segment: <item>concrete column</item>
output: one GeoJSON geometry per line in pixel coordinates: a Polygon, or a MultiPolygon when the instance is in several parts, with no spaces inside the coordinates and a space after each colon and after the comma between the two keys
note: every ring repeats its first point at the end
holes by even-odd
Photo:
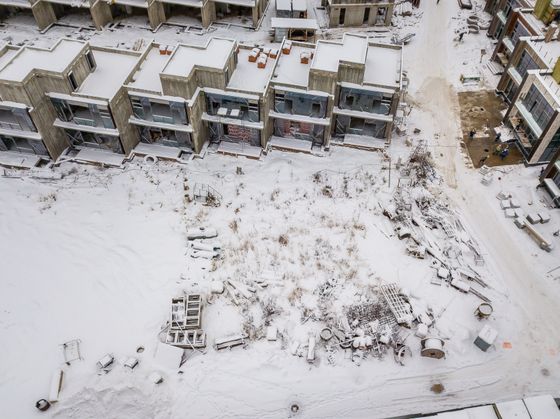
{"type": "Polygon", "coordinates": [[[104,1],[98,0],[90,7],[90,11],[94,25],[97,30],[101,30],[106,24],[112,21],[112,15],[110,5],[104,1]]]}
{"type": "Polygon", "coordinates": [[[255,28],[257,27],[260,15],[259,10],[258,3],[256,6],[252,8],[252,27],[255,28]]]}
{"type": "Polygon", "coordinates": [[[47,2],[43,0],[39,0],[32,7],[32,13],[36,21],[37,25],[40,30],[44,29],[53,23],[57,22],[57,18],[52,4],[47,2]]]}
{"type": "Polygon", "coordinates": [[[391,21],[393,14],[394,5],[392,4],[391,4],[387,6],[386,13],[385,22],[385,26],[389,26],[391,25],[391,21]]]}
{"type": "Polygon", "coordinates": [[[160,24],[165,22],[166,20],[165,12],[163,3],[157,0],[153,0],[148,6],[147,10],[150,27],[153,29],[157,28],[160,24]]]}
{"type": "Polygon", "coordinates": [[[216,11],[215,4],[213,1],[207,0],[209,1],[204,2],[201,10],[201,14],[202,26],[206,29],[212,22],[216,20],[216,11]]]}

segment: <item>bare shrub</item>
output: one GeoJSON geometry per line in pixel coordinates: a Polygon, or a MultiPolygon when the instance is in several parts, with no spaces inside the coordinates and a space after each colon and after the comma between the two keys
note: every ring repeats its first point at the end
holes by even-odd
{"type": "Polygon", "coordinates": [[[278,237],[278,242],[283,246],[287,246],[289,242],[287,235],[283,234],[278,237]]]}

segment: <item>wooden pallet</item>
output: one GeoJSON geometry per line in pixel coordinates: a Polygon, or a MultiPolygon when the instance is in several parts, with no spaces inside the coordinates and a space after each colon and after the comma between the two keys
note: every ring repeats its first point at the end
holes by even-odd
{"type": "Polygon", "coordinates": [[[398,324],[405,324],[411,321],[412,315],[410,307],[406,302],[399,294],[399,290],[396,284],[392,283],[393,284],[382,285],[380,288],[382,293],[388,304],[391,311],[395,317],[398,324]]]}

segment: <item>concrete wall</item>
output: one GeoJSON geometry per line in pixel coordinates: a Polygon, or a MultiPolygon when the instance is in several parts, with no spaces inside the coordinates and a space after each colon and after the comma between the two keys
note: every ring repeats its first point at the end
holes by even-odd
{"type": "Polygon", "coordinates": [[[274,89],[270,87],[266,90],[259,104],[260,112],[260,120],[264,122],[264,127],[261,133],[261,147],[266,148],[269,138],[273,135],[274,123],[273,119],[268,116],[270,112],[274,107],[274,89]]]}
{"type": "Polygon", "coordinates": [[[129,154],[135,146],[139,143],[140,139],[138,130],[133,125],[128,122],[130,117],[132,114],[132,107],[127,93],[125,88],[121,88],[115,96],[110,102],[110,108],[116,127],[119,131],[121,143],[125,154],[129,154]]]}
{"type": "Polygon", "coordinates": [[[105,25],[112,21],[112,15],[111,11],[110,6],[106,1],[100,0],[96,0],[93,4],[90,9],[91,14],[94,25],[97,30],[101,30],[105,25]]]}
{"type": "Polygon", "coordinates": [[[72,90],[67,75],[71,70],[79,85],[91,73],[84,52],[75,58],[66,71],[61,74],[52,73],[43,71],[36,71],[32,73],[21,83],[1,82],[0,87],[3,100],[23,103],[33,108],[29,114],[42,137],[51,158],[55,159],[59,157],[63,150],[69,146],[64,130],[53,126],[56,116],[56,112],[47,93],[54,92],[65,94],[71,94],[72,90]]]}
{"type": "Polygon", "coordinates": [[[24,83],[4,84],[0,84],[3,100],[23,103],[31,107],[30,116],[42,137],[45,146],[51,158],[56,159],[68,145],[65,133],[60,129],[52,126],[56,115],[50,100],[44,93],[48,88],[66,93],[70,93],[68,84],[64,77],[60,76],[49,76],[45,74],[40,79],[33,76],[27,79],[24,83]]]}
{"type": "Polygon", "coordinates": [[[326,92],[334,96],[336,90],[337,74],[314,69],[310,69],[309,76],[309,90],[316,90],[326,92]]]}
{"type": "Polygon", "coordinates": [[[390,26],[394,5],[393,3],[359,3],[351,4],[351,2],[346,2],[343,4],[331,4],[328,6],[329,22],[329,27],[342,27],[371,26],[390,26]],[[384,20],[378,22],[378,10],[381,8],[385,8],[386,12],[384,20]],[[341,9],[345,9],[345,14],[344,23],[340,25],[340,17],[341,9]],[[365,23],[364,21],[365,9],[369,9],[369,17],[365,23]]]}
{"type": "Polygon", "coordinates": [[[364,77],[365,65],[361,64],[348,64],[340,63],[338,70],[338,76],[337,81],[342,82],[347,82],[357,84],[362,84],[364,77]]]}
{"type": "Polygon", "coordinates": [[[149,23],[151,28],[154,29],[162,23],[166,21],[164,6],[160,1],[156,0],[152,0],[148,5],[147,11],[149,23]]]}
{"type": "Polygon", "coordinates": [[[215,4],[213,1],[207,0],[203,2],[203,6],[201,10],[201,16],[202,26],[205,28],[209,26],[212,22],[216,20],[216,9],[215,4]]]}
{"type": "Polygon", "coordinates": [[[57,18],[52,4],[45,1],[37,1],[32,7],[32,13],[39,29],[42,30],[52,24],[56,22],[57,18]]]}
{"type": "Polygon", "coordinates": [[[208,129],[202,120],[202,114],[206,109],[206,99],[204,93],[200,90],[198,90],[193,97],[192,101],[187,108],[189,122],[193,128],[193,132],[191,135],[193,146],[196,153],[200,152],[204,144],[209,139],[208,129]]]}

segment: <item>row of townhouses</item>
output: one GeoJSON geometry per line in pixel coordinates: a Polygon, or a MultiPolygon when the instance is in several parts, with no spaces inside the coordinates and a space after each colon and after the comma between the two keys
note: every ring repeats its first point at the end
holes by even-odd
{"type": "Polygon", "coordinates": [[[119,164],[130,154],[184,160],[211,148],[217,152],[258,158],[265,148],[289,149],[304,152],[328,147],[333,143],[364,148],[375,148],[390,141],[402,88],[402,46],[375,43],[363,35],[345,34],[340,41],[319,41],[315,44],[284,40],[279,50],[241,45],[232,39],[213,38],[203,46],[181,44],[171,47],[152,43],[142,51],[101,48],[82,41],[62,39],[50,48],[0,46],[0,162],[7,164],[16,161],[21,166],[32,166],[41,161],[71,158],[77,161],[119,164]]]}
{"type": "Polygon", "coordinates": [[[555,200],[560,197],[560,176],[554,175],[554,168],[560,152],[560,32],[558,25],[560,18],[560,2],[555,0],[488,0],[485,10],[493,16],[487,35],[496,40],[496,46],[492,54],[493,65],[500,70],[501,76],[496,90],[508,105],[503,121],[507,129],[507,140],[515,142],[528,164],[549,164],[541,180],[555,200]]]}
{"type": "MultiPolygon", "coordinates": [[[[45,29],[62,17],[73,14],[84,13],[91,15],[92,24],[98,29],[117,19],[133,15],[145,15],[149,24],[153,30],[172,17],[181,15],[197,19],[203,27],[208,27],[212,22],[224,17],[237,16],[247,19],[253,27],[257,27],[268,6],[268,0],[0,0],[0,19],[19,13],[27,13],[32,15],[39,29],[45,29]]],[[[327,12],[330,27],[372,25],[390,25],[394,6],[394,0],[322,0],[322,5],[327,12]]],[[[295,3],[303,4],[305,13],[307,13],[307,1],[300,0],[295,3]]],[[[297,19],[303,16],[292,16],[297,19]]]]}

